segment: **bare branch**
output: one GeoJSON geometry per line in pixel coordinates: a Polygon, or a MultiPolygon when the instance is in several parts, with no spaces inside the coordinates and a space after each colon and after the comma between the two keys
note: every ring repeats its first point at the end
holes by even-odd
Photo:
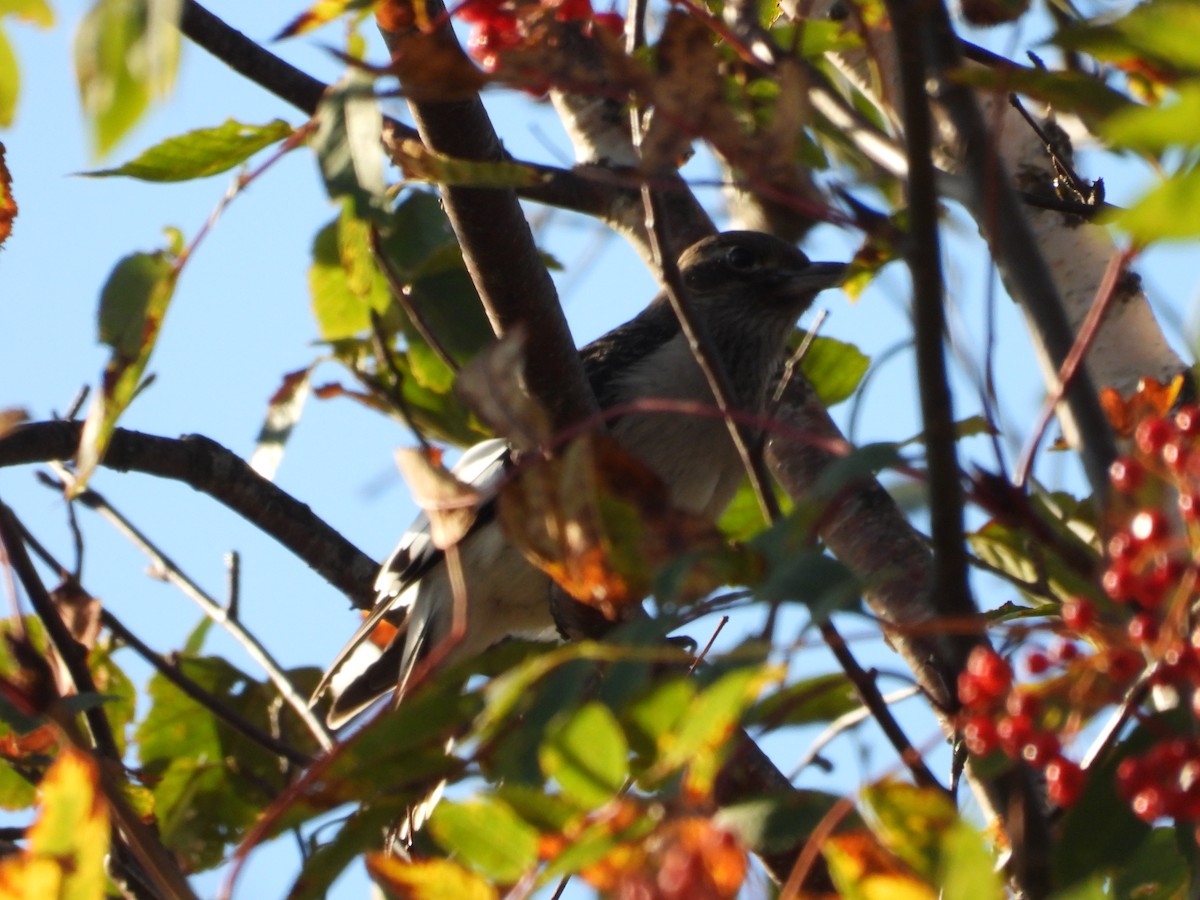
{"type": "MultiPolygon", "coordinates": [[[[378,565],[296,499],[252,470],[244,460],[210,439],[196,435],[175,439],[117,429],[102,465],[117,471],[136,471],[182,482],[217,500],[278,541],[362,609],[369,609],[375,601],[374,581],[378,565]]],[[[81,423],[57,421],[25,424],[0,437],[0,467],[72,459],[78,447],[81,423]]]]}

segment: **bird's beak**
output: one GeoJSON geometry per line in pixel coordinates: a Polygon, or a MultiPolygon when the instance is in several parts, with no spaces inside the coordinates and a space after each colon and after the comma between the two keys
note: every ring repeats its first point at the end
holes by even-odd
{"type": "Polygon", "coordinates": [[[826,262],[811,262],[804,269],[793,274],[789,280],[794,289],[813,293],[836,286],[842,282],[849,267],[846,263],[826,262]]]}

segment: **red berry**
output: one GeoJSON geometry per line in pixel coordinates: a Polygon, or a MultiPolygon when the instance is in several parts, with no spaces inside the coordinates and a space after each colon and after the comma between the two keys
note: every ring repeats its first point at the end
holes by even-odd
{"type": "Polygon", "coordinates": [[[1080,653],[1077,645],[1070,641],[1060,641],[1050,648],[1051,657],[1059,663],[1067,663],[1076,659],[1080,653]]]}
{"type": "Polygon", "coordinates": [[[1082,793],[1085,781],[1084,773],[1076,763],[1062,757],[1058,757],[1047,764],[1044,770],[1047,784],[1047,795],[1050,802],[1061,807],[1071,806],[1077,801],[1082,793]]]}
{"type": "Polygon", "coordinates": [[[625,18],[620,14],[613,11],[598,13],[593,16],[593,21],[595,25],[609,32],[615,36],[619,37],[623,35],[625,27],[625,18]]]}
{"type": "Polygon", "coordinates": [[[1135,441],[1140,451],[1148,456],[1158,455],[1164,444],[1173,436],[1174,428],[1164,419],[1156,417],[1142,419],[1137,428],[1135,434],[1135,441]]]}
{"type": "Polygon", "coordinates": [[[973,648],[968,658],[966,671],[976,678],[982,691],[994,697],[999,697],[1007,693],[1012,683],[1012,671],[1010,665],[994,650],[984,645],[973,648]]]}
{"type": "Polygon", "coordinates": [[[1147,613],[1138,613],[1131,618],[1127,627],[1128,637],[1136,644],[1144,645],[1152,643],[1157,639],[1159,630],[1157,620],[1147,613]]]}
{"type": "Polygon", "coordinates": [[[1119,530],[1108,540],[1107,551],[1110,559],[1114,561],[1118,560],[1132,562],[1140,549],[1139,545],[1127,531],[1119,530]]]}
{"type": "Polygon", "coordinates": [[[1175,426],[1181,434],[1190,435],[1200,434],[1200,407],[1193,405],[1187,405],[1180,408],[1175,415],[1174,420],[1175,426]]]}
{"type": "Polygon", "coordinates": [[[1102,663],[1102,668],[1115,683],[1120,684],[1130,681],[1140,673],[1144,666],[1144,661],[1140,654],[1124,648],[1113,648],[1102,663]]]}
{"type": "Polygon", "coordinates": [[[1184,574],[1185,566],[1179,559],[1163,554],[1157,554],[1151,567],[1147,569],[1135,589],[1135,599],[1143,608],[1152,610],[1159,608],[1176,587],[1184,574]]]}
{"type": "Polygon", "coordinates": [[[999,739],[996,726],[991,717],[984,714],[979,714],[971,717],[963,727],[963,739],[968,751],[977,756],[986,756],[995,750],[999,745],[999,739]]]}
{"type": "Polygon", "coordinates": [[[1103,574],[1101,583],[1104,591],[1115,603],[1126,603],[1133,599],[1139,587],[1139,580],[1128,562],[1122,559],[1118,559],[1113,561],[1103,574]]]}
{"type": "Polygon", "coordinates": [[[1020,756],[1023,747],[1034,733],[1034,726],[1030,717],[1006,715],[1000,719],[996,727],[1000,743],[1006,754],[1012,757],[1020,756]]]}
{"type": "Polygon", "coordinates": [[[1117,458],[1110,466],[1109,473],[1111,482],[1114,489],[1119,492],[1129,494],[1137,491],[1145,481],[1145,467],[1134,458],[1125,456],[1117,458]]]}
{"type": "Polygon", "coordinates": [[[1094,605],[1087,599],[1082,597],[1073,597],[1063,602],[1061,613],[1064,624],[1069,628],[1077,632],[1084,632],[1094,624],[1096,617],[1094,605]]]}
{"type": "Polygon", "coordinates": [[[590,0],[558,0],[549,4],[556,8],[555,19],[563,22],[589,18],[592,14],[592,8],[590,0]]]}
{"type": "Polygon", "coordinates": [[[1164,799],[1162,791],[1156,786],[1151,785],[1143,788],[1136,793],[1131,802],[1132,811],[1140,818],[1149,823],[1161,817],[1164,813],[1164,799]]]}
{"type": "Polygon", "coordinates": [[[481,23],[491,19],[498,13],[504,0],[468,0],[458,6],[454,13],[463,21],[471,23],[481,23]]]}
{"type": "Polygon", "coordinates": [[[1047,731],[1039,731],[1031,735],[1021,748],[1021,757],[1031,765],[1040,768],[1044,767],[1059,756],[1061,749],[1060,743],[1056,735],[1047,731]]]}
{"type": "Polygon", "coordinates": [[[1042,706],[1040,698],[1028,690],[1019,690],[1009,694],[1005,706],[1007,713],[1012,716],[1034,719],[1040,715],[1042,706]]]}
{"type": "Polygon", "coordinates": [[[1032,651],[1025,657],[1025,665],[1027,672],[1031,675],[1039,675],[1045,673],[1050,667],[1051,663],[1046,654],[1040,651],[1032,651]]]}
{"type": "Polygon", "coordinates": [[[1116,773],[1116,785],[1119,795],[1128,802],[1147,784],[1147,772],[1140,759],[1133,757],[1127,757],[1119,764],[1116,773]]]}
{"type": "Polygon", "coordinates": [[[1179,510],[1182,518],[1187,522],[1196,522],[1200,517],[1200,494],[1192,492],[1184,492],[1179,495],[1178,502],[1179,510]]]}
{"type": "Polygon", "coordinates": [[[1186,470],[1190,452],[1188,444],[1177,438],[1173,438],[1164,445],[1160,453],[1163,462],[1169,470],[1177,474],[1183,474],[1186,470]]]}
{"type": "Polygon", "coordinates": [[[1158,510],[1151,509],[1138,512],[1130,523],[1129,532],[1136,541],[1143,542],[1156,542],[1170,535],[1170,526],[1165,516],[1158,510]]]}

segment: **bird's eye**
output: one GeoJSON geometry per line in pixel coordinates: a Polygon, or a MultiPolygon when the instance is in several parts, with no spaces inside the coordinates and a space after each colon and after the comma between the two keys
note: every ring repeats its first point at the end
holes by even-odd
{"type": "Polygon", "coordinates": [[[727,261],[731,268],[740,271],[747,271],[753,269],[757,263],[757,258],[753,251],[743,246],[735,246],[730,248],[727,254],[727,261]]]}

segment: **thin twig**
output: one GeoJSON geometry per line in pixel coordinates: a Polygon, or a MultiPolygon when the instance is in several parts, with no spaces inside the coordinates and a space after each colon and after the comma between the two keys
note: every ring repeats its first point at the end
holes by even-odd
{"type": "MultiPolygon", "coordinates": [[[[864,706],[848,712],[834,719],[813,741],[805,754],[795,766],[789,778],[795,780],[805,768],[817,761],[822,749],[843,733],[874,715],[870,710],[864,706]]],[[[883,695],[884,702],[891,705],[921,694],[920,686],[913,685],[883,695]]]]}
{"type": "Polygon", "coordinates": [[[1023,486],[1029,478],[1037,450],[1054,411],[1071,382],[1082,370],[1082,365],[1087,352],[1096,336],[1106,313],[1116,298],[1121,277],[1137,252],[1131,248],[1111,256],[1095,298],[1081,326],[1070,351],[1060,367],[1056,383],[1044,402],[1031,435],[1019,459],[1013,478],[1013,484],[1023,486]]]}
{"type": "MultiPolygon", "coordinates": [[[[284,757],[301,766],[307,766],[312,760],[308,755],[281,742],[224,704],[208,691],[182,672],[178,666],[148,646],[109,610],[101,609],[101,622],[113,634],[186,694],[235,729],[272,752],[284,757]]],[[[82,588],[72,572],[66,569],[35,536],[18,521],[22,538],[32,551],[62,578],[82,588]]]]}
{"type": "MultiPolygon", "coordinates": [[[[245,629],[219,602],[205,592],[193,581],[145,535],[95,491],[89,488],[76,497],[77,501],[98,512],[120,533],[149,557],[163,577],[196,603],[211,620],[225,629],[253,660],[262,668],[281,695],[297,714],[323,750],[329,750],[334,744],[324,725],[308,706],[307,700],[299,694],[280,666],[256,637],[245,629]]],[[[73,475],[61,463],[51,463],[52,468],[67,487],[72,483],[73,475]]]]}

